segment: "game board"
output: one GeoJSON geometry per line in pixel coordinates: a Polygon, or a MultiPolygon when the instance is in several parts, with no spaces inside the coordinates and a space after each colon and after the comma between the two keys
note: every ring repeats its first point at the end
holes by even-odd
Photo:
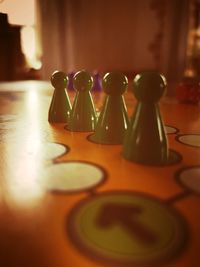
{"type": "MultiPolygon", "coordinates": [[[[71,132],[64,129],[64,124],[49,124],[47,120],[49,106],[53,90],[50,84],[29,81],[20,83],[1,84],[0,101],[1,105],[0,116],[0,141],[1,153],[0,168],[1,172],[0,187],[0,266],[5,267],[19,266],[24,267],[64,267],[137,266],[200,267],[199,249],[200,245],[200,117],[200,106],[179,104],[174,99],[164,98],[161,103],[161,109],[166,128],[170,149],[176,154],[176,160],[167,166],[158,167],[146,166],[127,161],[121,155],[122,145],[100,145],[88,141],[87,136],[92,133],[71,132]]],[[[125,96],[129,117],[133,112],[135,104],[135,99],[130,91],[125,96]]],[[[99,92],[92,93],[97,110],[101,109],[103,94],[99,92]]],[[[69,98],[73,101],[74,94],[71,90],[69,98]]]]}

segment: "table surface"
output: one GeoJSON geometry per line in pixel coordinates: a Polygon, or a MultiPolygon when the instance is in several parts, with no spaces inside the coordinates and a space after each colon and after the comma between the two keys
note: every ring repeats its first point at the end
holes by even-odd
{"type": "MultiPolygon", "coordinates": [[[[100,145],[92,143],[87,140],[88,133],[73,133],[64,129],[64,124],[58,124],[50,125],[47,120],[49,106],[53,90],[49,83],[32,81],[5,83],[0,84],[0,146],[1,150],[0,169],[0,265],[4,267],[18,266],[23,267],[55,267],[75,266],[80,267],[99,266],[140,266],[199,267],[200,223],[200,106],[179,104],[174,99],[164,98],[161,103],[161,110],[166,127],[167,135],[170,149],[175,150],[178,154],[178,162],[164,167],[146,166],[127,161],[121,157],[122,145],[100,145]]],[[[129,117],[133,112],[136,101],[129,91],[125,96],[129,117]]],[[[100,110],[103,103],[103,93],[92,93],[96,107],[100,110]]],[[[73,103],[74,92],[69,92],[70,98],[73,103]]]]}

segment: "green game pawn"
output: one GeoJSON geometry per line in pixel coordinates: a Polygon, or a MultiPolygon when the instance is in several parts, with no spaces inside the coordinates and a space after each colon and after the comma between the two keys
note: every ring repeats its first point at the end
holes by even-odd
{"type": "Polygon", "coordinates": [[[95,131],[93,135],[89,136],[89,140],[90,140],[96,143],[105,144],[123,144],[124,136],[128,126],[129,122],[127,111],[124,99],[122,95],[125,91],[127,89],[128,83],[127,77],[121,73],[111,72],[112,73],[107,73],[104,77],[102,81],[102,85],[104,90],[107,95],[105,98],[102,110],[99,117],[95,131]]]}
{"type": "Polygon", "coordinates": [[[55,88],[51,103],[50,105],[48,117],[48,121],[51,123],[68,123],[70,115],[71,109],[71,105],[66,89],[68,81],[68,78],[64,72],[58,71],[56,71],[52,74],[51,79],[51,83],[54,88],[55,88]]]}
{"type": "Polygon", "coordinates": [[[97,118],[96,113],[94,106],[94,105],[90,91],[92,87],[93,83],[93,80],[89,73],[85,71],[80,71],[75,74],[75,75],[73,79],[73,85],[76,91],[76,94],[74,102],[72,108],[72,110],[69,123],[67,129],[71,131],[89,132],[94,130],[96,123],[97,118]]]}
{"type": "Polygon", "coordinates": [[[163,123],[162,120],[159,109],[158,102],[162,95],[164,94],[166,86],[166,82],[165,78],[161,75],[157,73],[153,72],[145,72],[135,76],[133,90],[134,94],[138,101],[134,114],[131,120],[131,123],[126,136],[124,146],[123,155],[126,159],[140,163],[150,165],[163,165],[167,163],[168,159],[168,145],[163,123]]]}

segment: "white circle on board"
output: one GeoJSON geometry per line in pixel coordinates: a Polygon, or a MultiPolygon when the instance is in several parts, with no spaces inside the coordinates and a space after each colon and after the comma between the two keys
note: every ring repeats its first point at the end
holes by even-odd
{"type": "Polygon", "coordinates": [[[196,193],[200,194],[200,166],[198,167],[193,167],[185,169],[182,170],[179,175],[179,179],[180,181],[183,185],[196,193]]]}
{"type": "Polygon", "coordinates": [[[47,143],[38,141],[40,142],[36,143],[31,144],[30,142],[26,149],[28,154],[31,156],[45,160],[52,160],[68,152],[69,150],[70,149],[66,146],[61,144],[56,143],[52,143],[48,142],[47,143]]]}
{"type": "Polygon", "coordinates": [[[68,147],[65,146],[61,144],[55,143],[46,143],[45,146],[44,152],[42,153],[45,153],[45,159],[48,159],[49,160],[60,156],[68,152],[69,151],[68,147]]]}
{"type": "Polygon", "coordinates": [[[200,147],[200,135],[198,134],[186,134],[178,136],[178,141],[179,141],[184,144],[187,145],[196,147],[200,147]]]}
{"type": "Polygon", "coordinates": [[[41,179],[40,179],[42,186],[49,190],[56,191],[64,191],[68,192],[73,191],[80,191],[88,189],[97,186],[104,178],[104,171],[98,167],[92,164],[83,162],[77,162],[68,162],[56,164],[47,167],[41,174],[41,179]]]}
{"type": "Polygon", "coordinates": [[[178,132],[178,129],[174,128],[176,127],[165,125],[165,130],[166,134],[174,134],[178,132]]]}

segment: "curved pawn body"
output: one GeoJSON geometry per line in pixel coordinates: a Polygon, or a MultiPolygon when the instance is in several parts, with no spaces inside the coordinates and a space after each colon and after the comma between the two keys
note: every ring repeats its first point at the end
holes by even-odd
{"type": "Polygon", "coordinates": [[[137,75],[134,80],[134,93],[138,101],[134,114],[131,120],[130,126],[128,130],[126,138],[125,138],[123,154],[126,159],[140,163],[152,165],[162,165],[167,163],[168,157],[168,145],[163,123],[157,102],[164,92],[166,86],[166,82],[164,78],[160,75],[156,73],[152,72],[147,72],[140,75],[137,75]]]}
{"type": "Polygon", "coordinates": [[[70,116],[71,108],[71,104],[67,93],[65,88],[67,87],[68,78],[64,72],[56,71],[52,74],[51,81],[51,82],[54,88],[55,88],[50,106],[48,116],[48,121],[51,123],[68,123],[70,116]]]}
{"type": "Polygon", "coordinates": [[[128,80],[123,74],[115,73],[109,73],[104,76],[102,84],[104,90],[106,94],[108,94],[105,98],[103,106],[95,129],[95,133],[89,137],[91,141],[102,144],[122,144],[124,139],[125,132],[126,132],[129,122],[127,111],[124,99],[122,95],[126,89],[128,84],[128,80]]]}
{"type": "Polygon", "coordinates": [[[74,76],[73,83],[75,90],[77,91],[76,94],[71,113],[69,123],[67,128],[71,131],[76,131],[85,132],[94,131],[94,129],[96,125],[96,112],[94,106],[93,100],[90,92],[93,82],[92,78],[88,73],[84,71],[80,71],[74,76]]]}

